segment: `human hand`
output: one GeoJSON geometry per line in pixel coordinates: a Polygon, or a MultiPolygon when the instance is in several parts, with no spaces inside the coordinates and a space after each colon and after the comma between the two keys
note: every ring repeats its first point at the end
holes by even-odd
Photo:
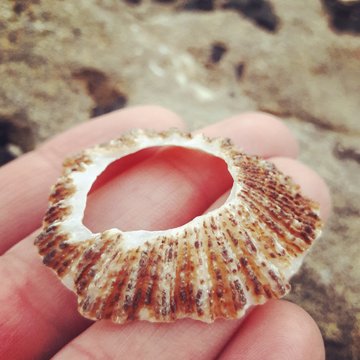
{"type": "MultiPolygon", "coordinates": [[[[262,306],[255,307],[244,320],[218,320],[211,325],[187,319],[168,324],[135,322],[119,326],[108,321],[90,322],[77,313],[75,296],[61,284],[53,273],[43,265],[33,243],[46,208],[49,189],[59,175],[61,163],[64,157],[91,145],[108,140],[131,128],[147,128],[164,129],[170,127],[186,128],[184,124],[174,113],[155,107],[140,107],[123,110],[106,115],[61,134],[43,145],[0,169],[0,198],[1,210],[0,225],[2,236],[0,243],[0,279],[0,359],[46,359],[56,354],[55,359],[212,359],[310,359],[317,360],[324,359],[324,350],[321,335],[314,321],[304,310],[286,301],[270,301],[262,306]]],[[[182,225],[209,208],[217,206],[226,199],[226,193],[231,186],[231,179],[220,160],[203,153],[192,153],[191,158],[181,149],[152,149],[133,155],[130,161],[120,160],[128,168],[120,173],[113,167],[102,180],[103,185],[90,195],[84,222],[94,231],[114,227],[129,230],[139,229],[156,230],[182,225]]],[[[331,208],[327,187],[318,175],[295,159],[298,151],[296,142],[286,127],[274,117],[259,112],[236,116],[200,130],[210,136],[231,137],[236,145],[247,152],[269,158],[280,170],[289,175],[301,186],[303,193],[320,202],[322,218],[326,219],[331,208]]]]}

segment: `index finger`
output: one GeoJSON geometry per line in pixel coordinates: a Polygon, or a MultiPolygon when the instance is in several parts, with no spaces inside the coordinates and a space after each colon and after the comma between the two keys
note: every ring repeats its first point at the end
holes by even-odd
{"type": "MultiPolygon", "coordinates": [[[[175,114],[167,110],[153,106],[131,108],[111,113],[75,127],[53,138],[35,150],[6,165],[0,169],[0,203],[3,209],[0,220],[0,227],[2,231],[2,236],[0,244],[0,254],[2,254],[15,243],[30,234],[41,225],[41,220],[46,207],[50,187],[55,181],[60,172],[61,163],[64,157],[81,149],[117,137],[123,132],[135,128],[151,128],[157,130],[162,130],[170,127],[185,128],[183,121],[175,114]]],[[[133,164],[142,160],[139,156],[132,159],[133,164]]]]}

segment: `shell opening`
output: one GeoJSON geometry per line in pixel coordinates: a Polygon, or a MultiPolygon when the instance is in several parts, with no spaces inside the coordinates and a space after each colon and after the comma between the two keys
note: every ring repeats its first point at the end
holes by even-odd
{"type": "Polygon", "coordinates": [[[206,152],[179,146],[159,146],[141,150],[114,161],[97,177],[88,194],[83,223],[93,232],[102,232],[106,229],[117,228],[123,231],[132,231],[140,229],[149,231],[164,230],[181,226],[206,212],[214,204],[217,209],[225,203],[227,196],[225,195],[233,185],[233,180],[228,170],[224,160],[206,152]],[[165,217],[163,210],[165,206],[167,210],[165,217]]]}

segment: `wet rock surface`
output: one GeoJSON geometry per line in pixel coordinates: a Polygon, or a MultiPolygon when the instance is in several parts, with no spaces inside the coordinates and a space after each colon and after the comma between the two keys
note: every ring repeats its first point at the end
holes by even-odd
{"type": "Polygon", "coordinates": [[[360,248],[358,240],[360,228],[360,162],[360,81],[359,1],[338,1],[332,0],[295,2],[286,0],[271,1],[227,0],[150,1],[146,0],[55,2],[41,0],[23,1],[0,1],[0,162],[5,163],[51,136],[92,117],[126,106],[148,103],[163,105],[182,115],[192,130],[241,111],[263,110],[280,116],[297,135],[302,149],[301,159],[314,168],[326,179],[332,191],[334,211],[323,236],[306,260],[304,268],[293,280],[294,290],[289,298],[304,307],[317,320],[325,339],[328,359],[358,359],[360,355],[360,248]]]}

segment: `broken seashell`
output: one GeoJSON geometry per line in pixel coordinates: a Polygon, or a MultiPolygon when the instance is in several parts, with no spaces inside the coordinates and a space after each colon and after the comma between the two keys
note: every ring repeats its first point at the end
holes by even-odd
{"type": "Polygon", "coordinates": [[[267,299],[283,297],[290,289],[289,279],[298,270],[305,255],[313,242],[320,235],[322,223],[319,218],[319,207],[312,201],[302,196],[298,186],[276,169],[274,165],[258,157],[247,155],[235,149],[228,139],[210,139],[201,134],[194,135],[173,130],[159,133],[147,130],[135,130],[105,144],[86,150],[65,162],[63,174],[53,188],[50,197],[50,205],[44,217],[42,231],[35,242],[43,259],[43,263],[55,270],[66,286],[77,294],[80,314],[90,319],[110,319],[118,324],[137,319],[159,322],[167,322],[182,318],[191,318],[207,322],[211,322],[218,318],[234,319],[242,317],[250,306],[264,303],[267,299]],[[131,231],[125,232],[115,228],[99,233],[92,233],[82,222],[88,192],[96,178],[112,162],[122,157],[146,148],[156,146],[177,146],[204,151],[224,160],[234,181],[229,197],[222,206],[179,227],[160,231],[131,231]]]}

